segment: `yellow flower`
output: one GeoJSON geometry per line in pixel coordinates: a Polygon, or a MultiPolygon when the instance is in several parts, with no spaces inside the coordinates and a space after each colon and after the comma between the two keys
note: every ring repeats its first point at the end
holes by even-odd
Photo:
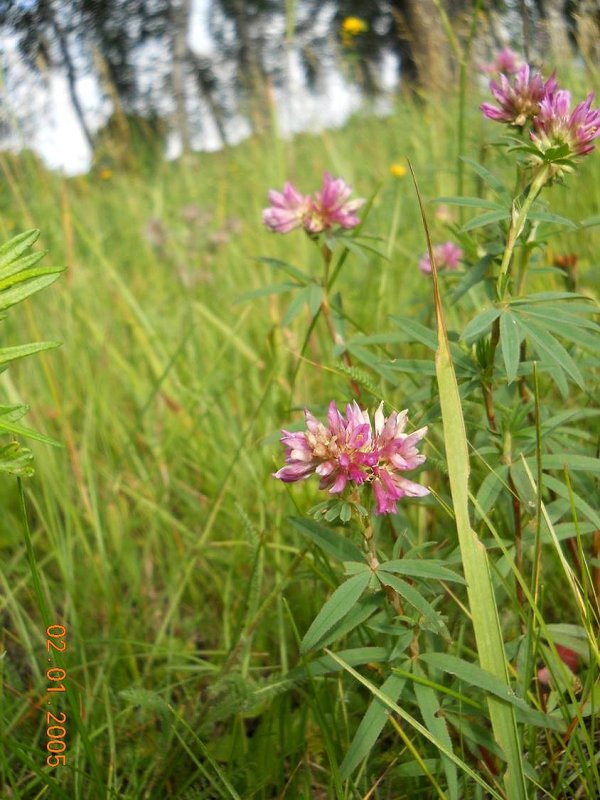
{"type": "Polygon", "coordinates": [[[342,23],[342,30],[345,35],[353,37],[358,35],[367,31],[368,27],[365,21],[357,17],[350,16],[345,18],[342,23]]]}
{"type": "Polygon", "coordinates": [[[406,167],[399,163],[392,163],[389,168],[389,171],[391,175],[397,178],[404,177],[407,173],[406,167]]]}
{"type": "Polygon", "coordinates": [[[107,181],[111,179],[113,174],[112,170],[108,168],[104,167],[106,168],[103,168],[99,171],[98,176],[100,180],[107,181]]]}

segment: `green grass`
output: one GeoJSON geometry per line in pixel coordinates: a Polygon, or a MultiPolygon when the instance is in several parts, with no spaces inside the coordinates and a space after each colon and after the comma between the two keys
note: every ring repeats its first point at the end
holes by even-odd
{"type": "MultiPolygon", "coordinates": [[[[63,347],[15,366],[2,377],[2,391],[14,403],[23,398],[33,406],[26,423],[64,443],[62,450],[34,443],[36,475],[24,485],[33,545],[51,621],[68,627],[67,677],[78,696],[97,771],[76,733],[73,714],[63,700],[70,733],[68,767],[45,768],[45,630],[30,574],[16,482],[7,477],[0,482],[0,523],[2,651],[0,786],[6,797],[128,798],[362,798],[385,773],[372,798],[434,798],[434,787],[393,725],[386,728],[367,765],[350,780],[341,779],[340,766],[371,695],[340,668],[330,679],[285,681],[286,673],[302,664],[297,643],[338,581],[339,567],[305,540],[286,519],[318,502],[313,481],[286,489],[270,477],[281,460],[278,433],[306,405],[322,410],[330,398],[348,400],[348,387],[324,331],[316,331],[293,383],[307,318],[303,313],[287,330],[280,326],[286,298],[239,302],[240,295],[274,281],[270,269],[254,260],[263,254],[319,269],[312,246],[299,232],[283,238],[268,233],[259,222],[267,191],[291,177],[307,192],[318,186],[324,168],[345,177],[362,197],[377,192],[367,227],[390,260],[349,258],[339,279],[347,314],[366,332],[387,330],[389,314],[408,314],[424,322],[432,320],[431,296],[416,261],[426,246],[410,178],[391,178],[389,164],[410,156],[426,200],[456,192],[456,99],[439,108],[400,101],[392,118],[355,117],[342,130],[287,141],[251,140],[221,153],[193,155],[183,162],[157,164],[152,174],[114,170],[109,181],[92,175],[66,180],[42,170],[34,160],[1,155],[0,237],[4,240],[32,225],[41,228],[47,263],[65,263],[69,269],[59,282],[1,323],[5,341],[63,340],[63,347]],[[198,207],[200,221],[185,221],[184,208],[198,207]]],[[[576,220],[600,213],[600,156],[595,153],[566,188],[553,189],[553,210],[576,220]]],[[[585,233],[562,233],[550,242],[555,253],[578,252],[582,285],[593,294],[600,287],[598,227],[585,233]]],[[[508,175],[504,154],[485,145],[497,132],[479,117],[474,99],[467,117],[467,153],[508,175]]],[[[441,527],[438,542],[450,534],[444,510],[433,508],[438,527],[424,524],[422,510],[409,509],[400,520],[425,536],[441,527]]],[[[439,782],[445,775],[435,750],[410,727],[403,730],[439,782]]],[[[549,596],[544,602],[548,623],[578,621],[573,602],[560,614],[549,596]]],[[[385,396],[402,409],[416,390],[410,380],[385,396]]],[[[452,640],[473,646],[463,621],[452,625],[452,640]]],[[[434,240],[451,238],[429,208],[434,240]]],[[[361,672],[379,686],[381,667],[373,662],[361,672]]],[[[469,749],[454,741],[457,756],[469,761],[469,749]]],[[[477,191],[476,177],[466,169],[468,192],[477,191]]],[[[441,446],[441,430],[432,430],[432,451],[441,446]]],[[[561,577],[557,565],[547,577],[550,586],[561,577]]],[[[468,797],[484,797],[473,782],[468,797]]],[[[560,770],[570,771],[571,750],[560,770]]]]}

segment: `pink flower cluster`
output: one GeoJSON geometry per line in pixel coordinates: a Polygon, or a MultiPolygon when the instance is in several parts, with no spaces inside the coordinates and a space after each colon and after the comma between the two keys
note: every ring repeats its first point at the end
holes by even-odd
{"type": "Polygon", "coordinates": [[[326,171],[323,178],[321,189],[310,196],[301,194],[291,182],[286,182],[282,193],[270,189],[268,195],[271,205],[263,211],[263,222],[270,230],[280,233],[287,233],[296,228],[302,227],[311,234],[317,234],[336,225],[349,229],[355,227],[360,221],[356,213],[364,203],[364,199],[349,200],[352,189],[342,178],[334,178],[326,171]]]}
{"type": "Polygon", "coordinates": [[[404,477],[402,473],[420,466],[425,460],[425,456],[418,453],[417,445],[427,432],[426,426],[410,434],[404,433],[408,418],[407,410],[392,413],[386,420],[381,402],[374,416],[374,427],[366,410],[361,410],[356,402],[347,405],[345,417],[341,414],[333,400],[329,406],[326,426],[305,409],[306,432],[291,432],[284,430],[281,440],[286,450],[285,457],[286,465],[274,473],[274,477],[285,482],[295,482],[316,474],[320,476],[320,487],[335,495],[343,492],[349,484],[355,486],[370,485],[373,491],[377,514],[396,513],[398,500],[406,496],[421,497],[430,493],[427,488],[404,477]]]}
{"type": "MultiPolygon", "coordinates": [[[[463,256],[463,250],[451,241],[445,243],[433,246],[433,253],[437,270],[441,269],[456,270],[463,256]]],[[[431,274],[432,270],[429,254],[427,251],[419,260],[419,266],[422,272],[426,274],[431,274]]]]}
{"type": "Polygon", "coordinates": [[[484,115],[493,120],[516,126],[522,127],[539,112],[542,100],[549,94],[553,93],[558,86],[553,74],[545,83],[541,73],[532,70],[526,62],[517,71],[511,79],[504,74],[500,74],[498,83],[492,79],[490,83],[490,90],[499,104],[499,108],[487,103],[480,105],[484,115]]]}
{"type": "MultiPolygon", "coordinates": [[[[532,70],[528,64],[523,64],[511,78],[504,74],[500,74],[499,83],[491,81],[490,88],[500,107],[483,102],[481,109],[487,118],[522,128],[531,120],[530,138],[538,152],[531,157],[534,164],[546,161],[571,159],[591,153],[594,148],[593,142],[600,134],[600,108],[592,109],[593,92],[571,111],[571,96],[569,91],[560,89],[554,75],[545,81],[540,73],[532,70]],[[545,154],[556,149],[556,153],[545,154]]],[[[557,174],[570,167],[557,165],[553,174],[557,174]]]]}
{"type": "Polygon", "coordinates": [[[482,64],[480,67],[483,72],[490,74],[495,74],[502,73],[506,75],[511,75],[517,72],[523,63],[520,56],[508,47],[504,47],[501,51],[498,52],[493,62],[486,64],[482,64]]]}

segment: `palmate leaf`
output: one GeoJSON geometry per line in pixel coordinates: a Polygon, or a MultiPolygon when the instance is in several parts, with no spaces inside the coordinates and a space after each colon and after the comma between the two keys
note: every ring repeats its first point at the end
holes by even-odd
{"type": "MultiPolygon", "coordinates": [[[[6,310],[53,283],[62,271],[64,267],[37,267],[38,262],[45,256],[44,252],[26,253],[39,238],[39,230],[30,230],[15,237],[0,248],[0,311],[6,310]]],[[[31,452],[14,441],[0,447],[0,470],[21,476],[28,476],[33,473],[31,452]]],[[[0,406],[0,432],[32,438],[48,444],[58,444],[57,442],[22,425],[18,422],[27,410],[27,405],[0,406]]],[[[11,362],[58,346],[59,342],[42,342],[0,348],[0,372],[7,368],[11,362]]]]}
{"type": "Polygon", "coordinates": [[[520,314],[516,319],[521,330],[534,345],[542,360],[547,360],[553,366],[568,375],[580,388],[585,389],[584,380],[578,367],[574,360],[562,344],[544,328],[530,319],[526,320],[520,314]]]}

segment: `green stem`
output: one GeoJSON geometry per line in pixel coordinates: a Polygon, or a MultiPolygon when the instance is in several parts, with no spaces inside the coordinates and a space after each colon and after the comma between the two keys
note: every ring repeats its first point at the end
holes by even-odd
{"type": "MultiPolygon", "coordinates": [[[[329,289],[335,275],[330,279],[329,272],[333,253],[326,244],[323,244],[321,250],[324,263],[323,292],[323,298],[321,304],[321,309],[334,345],[344,346],[343,339],[336,330],[331,311],[329,296],[329,289]]],[[[350,385],[355,398],[359,399],[361,395],[360,385],[354,380],[350,378],[350,385]]],[[[350,355],[345,348],[341,355],[342,360],[347,368],[352,369],[352,360],[350,355]]]]}
{"type": "Polygon", "coordinates": [[[547,181],[549,173],[549,166],[543,166],[535,176],[530,185],[529,190],[520,209],[517,211],[516,201],[513,205],[512,219],[497,281],[497,295],[499,300],[504,299],[509,281],[509,268],[515,246],[525,224],[528,215],[534,202],[547,181]]]}

